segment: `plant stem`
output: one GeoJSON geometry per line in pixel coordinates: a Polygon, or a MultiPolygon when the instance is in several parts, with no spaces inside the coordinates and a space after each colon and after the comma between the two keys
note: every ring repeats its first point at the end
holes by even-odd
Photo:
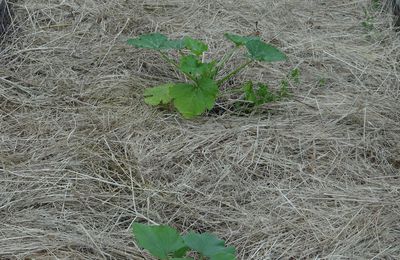
{"type": "Polygon", "coordinates": [[[164,53],[161,51],[159,51],[159,52],[161,56],[164,60],[172,65],[177,69],[182,72],[182,73],[193,81],[196,82],[196,79],[189,74],[184,72],[180,69],[178,64],[171,59],[164,53]]]}
{"type": "Polygon", "coordinates": [[[252,60],[250,60],[248,61],[237,68],[233,71],[227,75],[222,79],[217,82],[219,86],[220,85],[222,84],[234,76],[247,66],[254,61],[252,60]]]}

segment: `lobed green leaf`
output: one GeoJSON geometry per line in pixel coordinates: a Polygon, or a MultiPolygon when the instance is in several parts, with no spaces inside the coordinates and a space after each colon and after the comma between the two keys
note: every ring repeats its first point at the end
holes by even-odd
{"type": "Polygon", "coordinates": [[[283,61],[287,59],[285,54],[275,47],[262,41],[259,39],[253,39],[255,40],[250,40],[245,43],[246,48],[247,48],[250,55],[250,58],[259,61],[273,62],[278,61],[283,61]]]}
{"type": "Polygon", "coordinates": [[[213,76],[214,72],[215,62],[207,63],[201,63],[197,56],[193,55],[186,55],[188,56],[184,56],[180,59],[179,68],[181,71],[190,75],[196,79],[199,79],[205,77],[211,78],[213,76]]]}
{"type": "Polygon", "coordinates": [[[187,84],[177,84],[170,88],[170,93],[173,99],[174,105],[182,115],[186,118],[192,118],[195,116],[200,115],[206,111],[213,108],[218,92],[218,87],[215,81],[211,79],[207,78],[201,78],[197,83],[197,85],[187,84]]]}
{"type": "MultiPolygon", "coordinates": [[[[133,233],[139,245],[143,248],[147,250],[154,256],[159,258],[163,260],[168,259],[169,255],[186,247],[184,241],[176,230],[168,226],[161,225],[159,226],[150,226],[138,223],[133,224],[133,233]]],[[[178,256],[180,257],[184,255],[178,256]]]]}
{"type": "Polygon", "coordinates": [[[224,36],[229,40],[233,42],[236,46],[240,46],[245,45],[248,41],[253,40],[260,40],[260,38],[256,36],[243,36],[227,33],[225,33],[224,36]]]}
{"type": "Polygon", "coordinates": [[[203,54],[204,52],[208,50],[208,46],[206,44],[199,40],[194,39],[190,37],[184,37],[183,43],[184,41],[184,47],[191,51],[191,52],[197,56],[199,56],[203,54]]]}
{"type": "Polygon", "coordinates": [[[144,94],[145,100],[144,98],[145,103],[149,104],[154,106],[162,104],[167,104],[171,102],[172,98],[170,94],[170,89],[174,84],[170,83],[150,88],[145,89],[144,94]]]}
{"type": "Polygon", "coordinates": [[[218,239],[215,235],[208,233],[204,233],[200,234],[193,232],[191,232],[184,236],[182,236],[187,246],[205,256],[210,257],[214,257],[214,259],[226,259],[222,256],[229,255],[235,255],[235,247],[225,247],[225,241],[218,239]]]}

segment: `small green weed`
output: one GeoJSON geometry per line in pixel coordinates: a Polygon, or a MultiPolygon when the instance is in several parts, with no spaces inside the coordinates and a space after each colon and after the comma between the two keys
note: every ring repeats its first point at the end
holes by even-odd
{"type": "Polygon", "coordinates": [[[382,8],[382,1],[380,0],[372,0],[371,3],[371,8],[374,10],[378,10],[382,8]]]}
{"type": "MultiPolygon", "coordinates": [[[[286,56],[280,50],[273,46],[264,42],[258,36],[242,36],[226,33],[225,37],[229,40],[234,43],[235,47],[230,50],[219,60],[212,60],[208,62],[203,61],[204,58],[203,53],[208,50],[208,46],[204,42],[188,37],[177,40],[172,40],[159,33],[152,33],[143,35],[137,38],[128,40],[128,44],[138,48],[142,48],[151,49],[157,51],[163,59],[184,74],[190,80],[185,83],[169,83],[146,89],[144,92],[145,102],[152,106],[172,104],[186,118],[192,118],[212,109],[214,106],[219,93],[220,86],[233,77],[246,67],[258,61],[265,62],[273,62],[286,60],[286,56]],[[230,72],[219,75],[225,65],[238,50],[243,47],[246,47],[248,55],[245,62],[230,72]],[[166,53],[166,51],[174,50],[178,52],[180,56],[177,62],[166,53]]],[[[264,99],[267,98],[268,90],[266,86],[261,88],[259,93],[264,99]]]]}
{"type": "Polygon", "coordinates": [[[371,16],[365,18],[367,19],[361,22],[363,23],[361,23],[364,28],[368,31],[372,31],[374,28],[374,24],[373,17],[369,17],[371,16]]]}
{"type": "Polygon", "coordinates": [[[326,86],[327,82],[326,78],[321,77],[321,79],[320,77],[317,84],[319,87],[323,87],[326,86]]]}
{"type": "Polygon", "coordinates": [[[243,87],[245,95],[245,100],[256,106],[262,105],[262,104],[266,103],[273,102],[279,99],[280,97],[281,96],[277,95],[270,91],[268,85],[259,83],[255,89],[253,82],[249,81],[243,87]]]}
{"type": "Polygon", "coordinates": [[[133,233],[139,246],[140,246],[148,251],[155,257],[162,260],[195,260],[195,256],[200,260],[210,259],[211,260],[235,260],[235,247],[226,247],[224,241],[219,239],[214,235],[209,233],[198,234],[192,231],[185,235],[181,236],[176,230],[169,226],[163,225],[158,226],[154,225],[147,225],[136,223],[133,226],[133,233]],[[194,256],[189,258],[188,255],[194,256]]]}
{"type": "Polygon", "coordinates": [[[375,19],[371,12],[374,13],[382,8],[382,4],[380,0],[372,0],[369,6],[368,7],[364,7],[364,15],[365,19],[361,24],[364,28],[367,31],[371,31],[375,29],[375,19]]]}
{"type": "Polygon", "coordinates": [[[269,86],[265,84],[259,83],[255,85],[252,81],[246,82],[243,87],[244,94],[244,100],[252,106],[259,106],[268,103],[278,101],[285,97],[289,96],[288,88],[289,86],[289,80],[296,84],[300,82],[300,70],[297,68],[291,71],[287,78],[281,81],[279,91],[276,93],[270,90],[269,86]]]}
{"type": "Polygon", "coordinates": [[[300,70],[297,68],[296,68],[292,70],[290,74],[290,80],[291,78],[294,82],[294,83],[298,84],[300,81],[300,70]]]}

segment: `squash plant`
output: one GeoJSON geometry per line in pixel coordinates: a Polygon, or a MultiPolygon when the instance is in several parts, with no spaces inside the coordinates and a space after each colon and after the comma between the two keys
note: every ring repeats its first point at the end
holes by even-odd
{"type": "Polygon", "coordinates": [[[197,255],[200,260],[210,259],[211,260],[235,260],[235,248],[231,246],[226,248],[224,241],[219,239],[214,235],[209,233],[204,233],[200,234],[192,231],[187,234],[182,236],[172,227],[165,225],[147,225],[139,223],[134,223],[132,231],[139,246],[145,249],[158,259],[165,260],[195,260],[194,255],[197,255]]]}
{"type": "Polygon", "coordinates": [[[203,53],[208,50],[208,46],[204,42],[188,37],[176,40],[171,40],[164,35],[159,33],[149,33],[133,39],[128,39],[128,44],[138,48],[151,49],[157,51],[164,60],[173,66],[185,75],[189,81],[184,83],[168,83],[146,89],[144,92],[145,102],[152,106],[172,104],[185,118],[192,118],[201,114],[208,110],[212,109],[218,96],[220,86],[229,80],[246,67],[258,61],[263,62],[273,62],[286,60],[285,54],[275,47],[266,43],[256,36],[241,36],[228,33],[224,34],[227,39],[234,43],[235,47],[230,50],[219,60],[203,61],[203,53]],[[238,50],[243,47],[246,48],[248,54],[245,62],[224,75],[219,75],[223,67],[238,50]],[[174,60],[166,51],[176,50],[180,55],[178,61],[174,60]]]}

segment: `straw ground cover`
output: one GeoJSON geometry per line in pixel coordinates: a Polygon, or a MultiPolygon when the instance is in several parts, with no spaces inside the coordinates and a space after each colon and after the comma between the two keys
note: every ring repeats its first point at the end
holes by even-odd
{"type": "Polygon", "coordinates": [[[370,10],[368,0],[351,1],[251,0],[237,2],[224,0],[146,1],[110,1],[78,0],[70,1],[13,1],[14,22],[12,35],[1,40],[0,69],[0,258],[70,259],[149,259],[134,242],[130,230],[133,222],[168,224],[181,231],[211,232],[237,248],[238,259],[396,259],[400,258],[400,68],[400,37],[391,27],[389,14],[376,9],[370,10]],[[183,78],[161,62],[156,54],[126,46],[126,39],[145,33],[159,31],[174,38],[186,35],[204,40],[211,46],[209,54],[222,56],[227,43],[219,37],[226,31],[244,35],[254,32],[256,21],[262,37],[282,49],[288,56],[289,62],[265,66],[260,63],[234,80],[240,82],[242,77],[277,85],[289,68],[299,67],[302,81],[296,88],[289,86],[294,98],[263,106],[257,113],[244,116],[222,109],[191,121],[183,120],[176,112],[156,110],[143,102],[142,94],[145,87],[183,78]],[[361,24],[366,18],[363,6],[374,16],[372,29],[361,24]]]}

